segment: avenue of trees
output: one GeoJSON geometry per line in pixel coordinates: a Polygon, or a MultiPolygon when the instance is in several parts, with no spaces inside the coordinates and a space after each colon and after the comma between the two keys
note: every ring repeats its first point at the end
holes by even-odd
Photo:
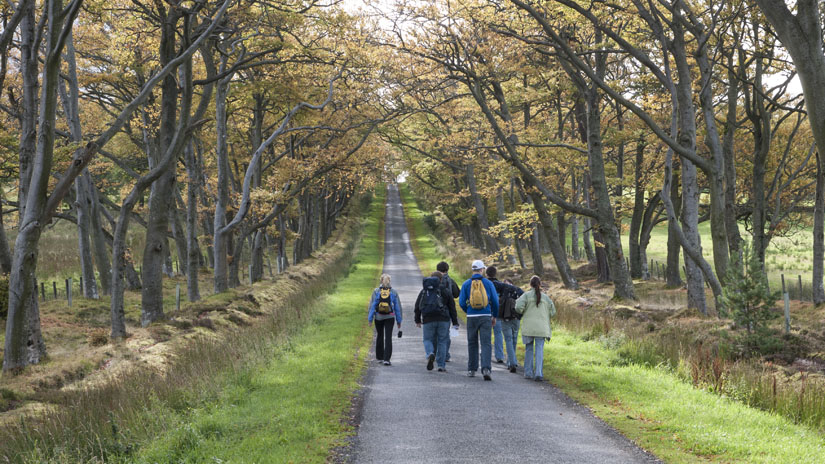
{"type": "Polygon", "coordinates": [[[252,281],[262,278],[268,249],[275,251],[278,270],[304,259],[325,242],[352,195],[375,184],[387,168],[406,170],[419,192],[442,210],[468,242],[513,264],[544,271],[543,253],[549,252],[564,286],[579,287],[568,260],[583,251],[620,298],[635,299],[634,279],[650,279],[646,253],[654,226],[668,224],[667,284],[687,286],[688,306],[707,314],[706,283],[720,308],[728,267],[736,266],[747,242],[764,267],[766,249],[774,237],[813,226],[813,302],[825,303],[825,164],[816,147],[825,145],[825,64],[822,5],[818,1],[570,0],[451,0],[376,2],[353,14],[333,0],[10,0],[0,5],[0,151],[2,155],[0,266],[10,280],[3,371],[17,371],[47,354],[41,333],[36,281],[38,248],[45,227],[59,220],[76,225],[84,297],[111,296],[111,337],[125,337],[124,290],[141,290],[141,324],[163,319],[162,278],[172,273],[172,252],[179,258],[190,301],[199,299],[198,270],[210,269],[215,293],[238,285],[242,251],[249,253],[252,281]],[[140,263],[125,240],[130,229],[146,235],[140,263]],[[710,243],[701,242],[699,223],[710,222],[710,243]],[[624,234],[629,235],[629,257],[621,249],[624,234]],[[713,262],[703,259],[702,247],[712,249],[713,262]]]}
{"type": "Polygon", "coordinates": [[[277,253],[275,266],[280,270],[303,259],[328,240],[336,220],[356,193],[374,182],[383,171],[384,143],[367,139],[381,123],[394,116],[389,92],[379,101],[375,88],[381,85],[381,63],[367,53],[357,18],[316,0],[245,1],[241,0],[146,1],[128,0],[21,0],[2,4],[0,107],[3,173],[2,219],[15,234],[13,242],[0,227],[0,264],[10,280],[3,371],[16,371],[47,354],[40,327],[36,270],[39,246],[45,227],[57,220],[76,224],[84,297],[111,296],[111,337],[125,337],[124,290],[141,290],[141,323],[145,325],[164,317],[162,278],[173,273],[172,254],[175,249],[180,272],[187,275],[189,301],[199,300],[198,272],[206,267],[212,270],[215,293],[239,285],[240,255],[246,248],[253,282],[262,279],[269,249],[277,253]],[[136,262],[126,240],[127,231],[136,229],[146,237],[141,262],[136,262]]]}
{"type": "Polygon", "coordinates": [[[543,270],[542,251],[549,251],[565,287],[579,286],[569,267],[568,248],[577,260],[580,248],[597,267],[600,280],[613,282],[616,298],[635,299],[633,279],[650,278],[646,254],[654,225],[668,223],[667,281],[670,286],[686,285],[688,306],[707,314],[706,283],[711,289],[719,310],[728,267],[742,262],[743,245],[750,246],[764,268],[765,252],[772,238],[813,225],[813,302],[823,304],[823,213],[825,205],[825,167],[817,149],[823,143],[823,6],[814,0],[708,2],[704,1],[448,0],[440,2],[410,2],[386,15],[392,30],[381,43],[409,63],[403,82],[415,89],[412,99],[420,112],[384,135],[402,150],[413,182],[439,205],[467,241],[514,264],[543,270]],[[710,223],[710,243],[700,241],[699,223],[710,223]],[[629,257],[623,252],[621,236],[629,233],[629,257]],[[703,258],[702,248],[712,249],[712,262],[703,258]]]}

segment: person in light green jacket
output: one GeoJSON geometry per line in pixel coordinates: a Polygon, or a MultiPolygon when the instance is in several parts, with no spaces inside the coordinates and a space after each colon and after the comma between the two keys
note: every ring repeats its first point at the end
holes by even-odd
{"type": "Polygon", "coordinates": [[[522,339],[525,346],[525,353],[524,372],[525,378],[543,382],[543,351],[545,340],[549,340],[552,334],[550,320],[556,313],[556,309],[552,300],[541,292],[541,281],[539,276],[533,276],[530,281],[531,290],[527,291],[516,300],[515,311],[522,315],[521,324],[522,339]]]}

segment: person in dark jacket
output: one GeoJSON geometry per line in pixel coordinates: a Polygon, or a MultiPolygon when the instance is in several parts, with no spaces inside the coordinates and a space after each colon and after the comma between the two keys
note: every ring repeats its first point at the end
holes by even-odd
{"type": "Polygon", "coordinates": [[[380,286],[374,290],[368,308],[368,320],[371,324],[375,320],[376,336],[375,352],[377,360],[387,366],[391,365],[393,322],[397,323],[398,329],[401,329],[402,315],[402,310],[400,298],[395,290],[391,288],[391,277],[383,273],[380,278],[380,286]]]}
{"type": "MultiPolygon", "coordinates": [[[[502,282],[496,278],[497,270],[494,266],[489,266],[486,270],[487,277],[493,283],[499,298],[499,321],[500,331],[503,337],[507,355],[507,365],[510,372],[515,373],[518,366],[516,351],[517,339],[519,331],[520,321],[520,316],[514,312],[515,302],[524,292],[522,289],[513,285],[507,281],[502,282]]],[[[496,346],[499,342],[498,337],[498,332],[494,332],[496,335],[496,346]]]]}
{"type": "Polygon", "coordinates": [[[446,343],[449,338],[450,323],[458,325],[455,302],[451,295],[442,285],[442,273],[435,271],[431,276],[423,280],[423,288],[417,298],[415,305],[415,322],[417,327],[423,327],[423,340],[427,361],[427,370],[432,370],[435,362],[438,366],[438,372],[446,372],[446,343]]]}
{"type": "MultiPolygon", "coordinates": [[[[443,287],[450,293],[453,299],[458,298],[460,293],[460,289],[456,282],[449,276],[449,264],[443,261],[437,264],[437,271],[441,272],[443,275],[441,282],[443,287]]],[[[451,338],[448,336],[446,346],[446,363],[451,361],[450,349],[451,343],[451,338]]],[[[454,324],[455,327],[458,328],[458,324],[454,324]]]]}

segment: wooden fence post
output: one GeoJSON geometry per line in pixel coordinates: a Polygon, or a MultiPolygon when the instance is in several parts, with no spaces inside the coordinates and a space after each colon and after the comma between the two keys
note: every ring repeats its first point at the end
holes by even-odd
{"type": "Polygon", "coordinates": [[[66,278],[67,299],[68,305],[70,308],[72,305],[72,278],[68,278],[67,280],[66,278]]]}

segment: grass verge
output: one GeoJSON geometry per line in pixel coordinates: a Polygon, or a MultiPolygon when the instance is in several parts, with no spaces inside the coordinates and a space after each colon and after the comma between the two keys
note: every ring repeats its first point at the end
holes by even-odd
{"type": "MultiPolygon", "coordinates": [[[[133,462],[142,460],[156,462],[204,462],[188,452],[208,445],[210,440],[220,440],[226,446],[242,441],[235,431],[243,430],[246,436],[253,437],[246,421],[236,426],[218,420],[222,408],[234,409],[243,404],[258,407],[251,395],[271,386],[281,386],[283,403],[262,411],[270,412],[268,427],[281,427],[272,439],[302,455],[283,459],[295,461],[321,461],[320,454],[347,431],[340,421],[337,406],[349,402],[349,393],[340,387],[355,385],[369,337],[361,336],[364,318],[349,318],[339,311],[362,311],[362,303],[350,308],[350,300],[315,302],[333,288],[342,275],[350,273],[350,277],[363,274],[372,282],[377,271],[369,256],[361,255],[360,262],[351,268],[354,248],[362,230],[360,210],[355,206],[350,212],[352,219],[340,227],[335,239],[305,265],[294,266],[275,282],[257,284],[231,308],[217,301],[215,307],[198,314],[196,327],[188,329],[187,341],[162,370],[151,366],[133,369],[91,388],[54,394],[45,410],[0,429],[0,462],[133,462]],[[304,389],[329,398],[314,405],[312,420],[306,420],[298,426],[286,418],[276,421],[279,410],[295,410],[289,376],[300,372],[292,361],[298,354],[317,351],[316,357],[303,364],[317,374],[307,377],[304,389]],[[296,342],[310,336],[322,322],[339,324],[341,332],[352,334],[346,347],[347,362],[341,362],[341,374],[329,381],[331,372],[322,370],[331,362],[323,351],[296,342]],[[288,366],[293,370],[268,376],[266,367],[288,366]],[[334,391],[320,389],[330,381],[336,386],[334,391]],[[308,443],[296,449],[296,443],[308,443]]],[[[376,234],[380,215],[370,214],[365,234],[376,234]]],[[[383,211],[380,198],[372,206],[372,212],[383,211]]],[[[309,338],[318,347],[325,347],[328,341],[309,338]]],[[[376,245],[365,242],[361,249],[375,249],[376,245]]],[[[270,456],[258,462],[273,462],[270,456]]]]}
{"type": "Polygon", "coordinates": [[[308,315],[297,333],[272,348],[272,359],[264,365],[235,375],[215,403],[206,405],[176,417],[179,427],[156,440],[139,454],[138,462],[325,462],[332,447],[341,445],[351,432],[351,427],[342,419],[350,404],[350,400],[364,369],[371,339],[370,327],[365,323],[364,308],[381,269],[383,250],[379,232],[384,203],[379,197],[373,204],[354,263],[347,276],[339,282],[335,291],[303,309],[308,315]]]}
{"type": "Polygon", "coordinates": [[[545,345],[545,372],[550,381],[575,399],[589,406],[597,415],[638,444],[668,462],[677,463],[707,462],[778,463],[820,463],[825,455],[825,438],[811,429],[794,423],[784,417],[748,407],[739,402],[697,389],[666,369],[627,364],[616,351],[597,341],[584,341],[581,337],[562,328],[557,328],[551,343],[545,345]]]}

